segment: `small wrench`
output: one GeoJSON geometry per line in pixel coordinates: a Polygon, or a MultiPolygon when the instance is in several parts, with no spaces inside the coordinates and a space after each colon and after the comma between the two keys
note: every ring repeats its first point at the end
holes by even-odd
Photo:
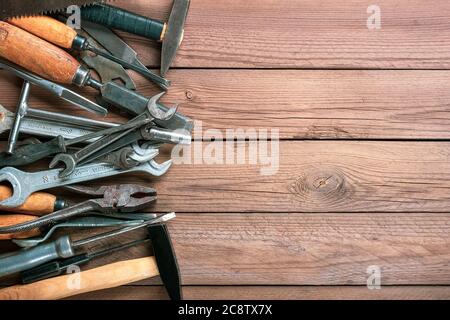
{"type": "Polygon", "coordinates": [[[12,167],[7,167],[0,170],[0,182],[9,182],[12,187],[12,196],[0,202],[0,206],[9,207],[17,207],[23,204],[30,195],[34,192],[67,185],[76,184],[87,181],[95,180],[126,173],[139,172],[147,173],[154,176],[160,176],[166,173],[172,165],[172,161],[169,160],[161,164],[156,163],[156,161],[152,160],[136,167],[124,170],[116,168],[112,165],[97,163],[84,166],[77,168],[72,175],[66,178],[60,178],[59,176],[61,169],[54,169],[32,173],[25,172],[12,167]]]}

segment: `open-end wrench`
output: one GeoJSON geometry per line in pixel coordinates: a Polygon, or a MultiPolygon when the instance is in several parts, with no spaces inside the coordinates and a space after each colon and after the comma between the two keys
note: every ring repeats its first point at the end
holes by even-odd
{"type": "MultiPolygon", "coordinates": [[[[60,177],[66,177],[72,174],[76,168],[79,163],[85,159],[94,157],[94,160],[98,158],[93,155],[127,135],[131,132],[140,127],[151,121],[152,120],[147,118],[140,120],[135,121],[135,120],[130,121],[127,125],[134,125],[134,126],[124,131],[122,131],[106,136],[92,143],[78,151],[73,154],[65,153],[61,153],[55,156],[48,167],[53,168],[60,162],[64,163],[65,167],[60,173],[60,177]]],[[[104,130],[115,130],[119,127],[108,129],[104,130]]]]}
{"type": "Polygon", "coordinates": [[[144,154],[138,154],[134,151],[132,147],[126,147],[111,153],[99,158],[98,161],[110,164],[116,167],[123,169],[128,169],[139,165],[139,164],[147,162],[153,159],[159,154],[159,150],[155,148],[148,148],[144,154]]]}
{"type": "Polygon", "coordinates": [[[55,169],[31,173],[25,172],[12,167],[7,167],[0,170],[0,182],[8,182],[12,187],[13,192],[11,197],[0,202],[0,206],[11,207],[17,207],[23,204],[30,195],[34,192],[49,189],[66,185],[77,184],[82,182],[100,179],[121,174],[136,172],[140,172],[149,174],[153,176],[160,176],[166,173],[172,165],[172,161],[170,160],[160,164],[153,160],[135,167],[124,170],[116,168],[111,165],[99,163],[87,165],[77,168],[71,176],[64,178],[59,178],[60,169],[55,169]]]}
{"type": "Polygon", "coordinates": [[[128,132],[127,130],[133,129],[141,125],[144,125],[150,121],[146,119],[130,122],[123,125],[98,131],[76,138],[69,140],[65,140],[60,136],[48,142],[39,144],[31,144],[23,146],[17,149],[13,155],[10,155],[6,153],[0,153],[0,167],[9,166],[21,166],[33,163],[49,156],[63,152],[67,152],[67,147],[78,144],[88,140],[105,136],[89,144],[84,150],[94,150],[91,152],[95,152],[99,146],[103,146],[105,140],[109,139],[110,135],[116,134],[120,137],[123,133],[121,132],[128,132]]]}

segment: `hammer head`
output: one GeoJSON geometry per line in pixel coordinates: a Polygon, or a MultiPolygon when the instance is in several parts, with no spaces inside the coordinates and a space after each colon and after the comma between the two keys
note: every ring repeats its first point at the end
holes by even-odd
{"type": "Polygon", "coordinates": [[[184,31],[184,27],[188,12],[190,4],[190,0],[174,0],[172,11],[170,15],[169,20],[167,24],[167,29],[164,36],[163,41],[162,47],[161,68],[160,72],[162,77],[164,77],[168,70],[172,62],[183,39],[184,31]]]}
{"type": "Polygon", "coordinates": [[[154,253],[161,279],[171,299],[177,301],[182,300],[182,293],[180,272],[176,256],[166,224],[156,224],[148,226],[149,238],[151,239],[154,253]]]}

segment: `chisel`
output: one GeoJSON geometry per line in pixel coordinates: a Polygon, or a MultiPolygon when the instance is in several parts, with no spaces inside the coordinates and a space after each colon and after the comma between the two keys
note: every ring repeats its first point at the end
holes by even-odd
{"type": "Polygon", "coordinates": [[[73,29],[58,20],[45,16],[32,16],[34,17],[15,18],[9,19],[8,22],[41,38],[60,47],[67,49],[72,49],[78,51],[82,51],[87,50],[104,57],[121,65],[129,69],[136,71],[154,82],[163,89],[167,90],[171,82],[155,74],[147,69],[128,62],[92,45],[87,38],[80,35],[73,29]]]}
{"type": "MultiPolygon", "coordinates": [[[[114,82],[110,82],[103,84],[92,77],[88,69],[80,64],[76,59],[62,49],[55,46],[28,32],[6,22],[0,21],[0,56],[13,62],[24,68],[52,81],[67,84],[74,84],[80,86],[90,86],[101,92],[104,100],[133,115],[139,115],[146,111],[150,99],[149,99],[114,82]]],[[[168,129],[185,129],[191,132],[193,125],[192,120],[178,113],[177,113],[169,120],[160,121],[155,119],[156,123],[168,129]]],[[[165,112],[170,109],[158,103],[158,108],[165,112]]]]}

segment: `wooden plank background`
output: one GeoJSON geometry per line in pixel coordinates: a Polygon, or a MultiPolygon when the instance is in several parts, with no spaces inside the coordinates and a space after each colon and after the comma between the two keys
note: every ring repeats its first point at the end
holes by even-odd
{"type": "MultiPolygon", "coordinates": [[[[296,0],[271,1],[192,0],[183,45],[168,77],[174,82],[163,102],[180,104],[180,111],[202,122],[203,129],[279,129],[279,170],[272,176],[260,175],[261,165],[176,164],[166,176],[160,178],[132,175],[99,182],[145,182],[159,190],[159,201],[151,210],[157,212],[176,211],[179,217],[169,225],[180,264],[185,297],[192,299],[343,299],[450,299],[449,237],[450,221],[450,164],[450,70],[450,2],[443,0],[424,1],[382,0],[376,3],[381,9],[381,30],[367,30],[368,1],[296,0]],[[370,290],[366,287],[368,266],[380,266],[382,290],[370,290]]],[[[80,299],[167,299],[159,279],[150,279],[136,284],[75,297],[80,299]]],[[[116,4],[133,11],[166,20],[171,6],[171,0],[119,0],[116,4]]],[[[158,68],[159,45],[121,32],[148,66],[158,68]]],[[[20,91],[20,81],[2,71],[0,75],[0,103],[13,111],[20,91]]],[[[34,87],[31,104],[36,107],[88,115],[34,87]]],[[[149,248],[138,247],[89,264],[89,268],[113,261],[149,255],[149,248]]],[[[140,92],[149,96],[157,92],[154,86],[141,77],[133,74],[140,92]]],[[[122,115],[110,114],[111,121],[121,121],[122,115]]],[[[93,98],[93,89],[79,91],[93,98]]],[[[169,157],[171,151],[165,148],[161,160],[169,157]]],[[[256,141],[238,142],[248,147],[256,141]]],[[[129,240],[137,235],[128,235],[119,241],[129,240]]],[[[12,245],[2,244],[6,251],[12,245]]]]}

